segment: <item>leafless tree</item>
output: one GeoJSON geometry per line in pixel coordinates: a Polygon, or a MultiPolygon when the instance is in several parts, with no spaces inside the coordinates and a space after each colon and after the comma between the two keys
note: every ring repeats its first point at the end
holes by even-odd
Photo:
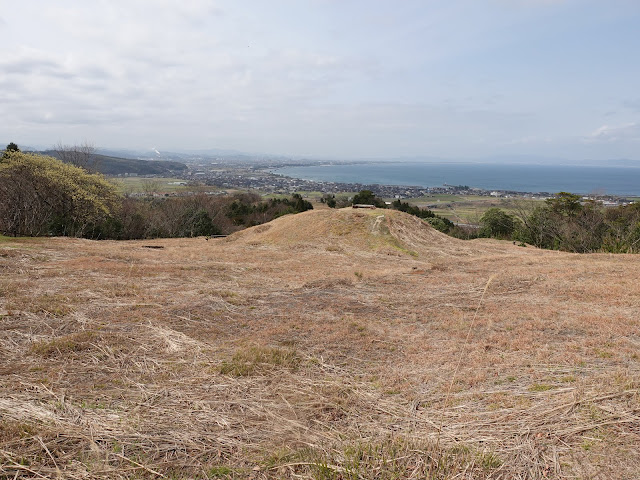
{"type": "Polygon", "coordinates": [[[99,169],[99,161],[95,154],[96,150],[94,145],[86,141],[85,141],[80,144],[74,145],[66,145],[60,142],[53,146],[53,151],[55,151],[58,158],[64,162],[84,169],[90,172],[97,172],[99,169]]]}
{"type": "Polygon", "coordinates": [[[152,196],[160,192],[162,186],[160,181],[153,179],[146,179],[141,182],[142,189],[146,196],[152,196]]]}

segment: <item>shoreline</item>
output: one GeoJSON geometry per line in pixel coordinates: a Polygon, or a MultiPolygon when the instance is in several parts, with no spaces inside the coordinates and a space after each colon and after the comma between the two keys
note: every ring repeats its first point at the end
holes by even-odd
{"type": "MultiPolygon", "coordinates": [[[[293,182],[299,187],[306,187],[296,189],[302,191],[317,191],[336,194],[366,190],[370,190],[379,197],[404,199],[424,196],[448,194],[455,195],[484,196],[498,198],[509,198],[518,197],[522,198],[545,199],[553,197],[557,192],[548,192],[542,191],[534,192],[500,189],[485,189],[469,186],[445,184],[441,186],[429,187],[414,185],[403,185],[395,184],[336,182],[305,179],[269,171],[270,174],[293,182]]],[[[631,203],[628,199],[637,199],[636,195],[588,194],[573,192],[568,192],[582,197],[600,201],[605,200],[620,205],[631,203]]]]}
{"type": "MultiPolygon", "coordinates": [[[[314,180],[297,177],[283,170],[294,165],[278,162],[266,162],[258,166],[253,162],[220,162],[213,165],[192,165],[189,173],[184,178],[198,184],[213,186],[223,190],[230,189],[252,190],[268,194],[289,194],[299,192],[318,192],[328,194],[341,194],[356,193],[362,190],[370,190],[382,198],[400,199],[413,198],[438,194],[470,195],[503,198],[513,197],[543,199],[551,197],[561,191],[567,191],[584,197],[613,202],[618,204],[639,199],[640,195],[629,194],[595,193],[586,194],[570,189],[559,189],[555,191],[474,187],[472,182],[462,185],[455,185],[450,182],[443,182],[436,186],[411,185],[410,183],[377,183],[373,181],[346,181],[314,180]]],[[[326,165],[329,163],[323,160],[322,164],[326,165]]],[[[320,161],[312,165],[319,166],[320,161]]],[[[303,167],[299,163],[294,164],[303,167]]]]}
{"type": "MultiPolygon", "coordinates": [[[[323,163],[309,166],[305,165],[271,167],[266,169],[269,174],[277,177],[289,179],[293,181],[321,185],[331,185],[331,193],[335,192],[335,186],[345,186],[344,191],[360,191],[353,186],[363,186],[367,189],[400,190],[404,189],[419,190],[429,193],[450,193],[443,191],[453,189],[456,193],[475,194],[483,196],[495,192],[501,195],[508,195],[549,197],[561,192],[568,192],[588,198],[633,199],[640,198],[640,193],[623,192],[615,193],[608,193],[606,187],[573,188],[559,186],[555,189],[543,189],[535,190],[480,186],[474,186],[472,181],[465,180],[464,183],[454,184],[447,182],[435,185],[402,183],[402,175],[398,181],[393,183],[385,183],[374,181],[346,181],[323,179],[321,175],[305,175],[299,172],[291,172],[290,168],[325,167],[335,166],[335,164],[323,163]]],[[[444,176],[441,171],[433,176],[437,179],[444,176]]],[[[345,176],[355,176],[354,172],[347,172],[345,176]]],[[[488,183],[485,178],[480,178],[480,183],[488,183]]],[[[540,181],[535,181],[531,183],[543,183],[540,181]]],[[[625,169],[629,167],[614,167],[625,169]]],[[[341,175],[333,175],[338,178],[341,175]]]]}

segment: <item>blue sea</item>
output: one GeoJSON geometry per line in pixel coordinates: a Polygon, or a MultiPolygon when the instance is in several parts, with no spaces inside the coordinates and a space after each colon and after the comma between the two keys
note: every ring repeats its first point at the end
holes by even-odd
{"type": "Polygon", "coordinates": [[[329,182],[437,187],[445,184],[454,185],[466,185],[487,190],[506,190],[522,192],[546,192],[553,193],[564,191],[580,194],[598,193],[625,196],[640,196],[640,168],[619,166],[612,167],[594,166],[564,165],[495,164],[483,163],[448,163],[386,162],[376,163],[340,164],[286,167],[275,170],[275,173],[301,179],[329,182]]]}

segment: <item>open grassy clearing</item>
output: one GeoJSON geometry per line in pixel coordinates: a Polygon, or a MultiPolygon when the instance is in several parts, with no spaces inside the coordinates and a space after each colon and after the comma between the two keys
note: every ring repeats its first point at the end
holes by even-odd
{"type": "Polygon", "coordinates": [[[178,178],[160,177],[110,177],[110,181],[116,184],[121,194],[143,193],[147,193],[151,192],[156,193],[193,192],[200,192],[219,191],[223,189],[214,186],[196,185],[181,185],[180,183],[186,183],[186,180],[178,178]]]}
{"type": "Polygon", "coordinates": [[[535,205],[542,201],[537,199],[513,198],[499,198],[483,196],[433,195],[435,196],[421,197],[405,200],[410,203],[418,206],[422,208],[428,208],[438,215],[445,217],[455,222],[477,224],[482,216],[489,208],[496,207],[500,208],[508,213],[517,215],[519,213],[533,209],[535,205]]]}
{"type": "Polygon", "coordinates": [[[537,250],[491,240],[465,242],[442,235],[415,218],[397,211],[324,210],[289,216],[218,240],[184,239],[121,242],[57,239],[0,243],[0,477],[13,478],[357,478],[528,478],[635,478],[640,470],[640,284],[636,281],[640,257],[627,255],[580,255],[537,250]]]}

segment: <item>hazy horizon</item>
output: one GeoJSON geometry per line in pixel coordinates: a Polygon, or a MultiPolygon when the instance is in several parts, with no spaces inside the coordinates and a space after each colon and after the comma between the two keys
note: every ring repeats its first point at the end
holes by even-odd
{"type": "MultiPolygon", "coordinates": [[[[621,166],[640,167],[640,159],[634,158],[608,158],[604,159],[582,158],[575,159],[521,154],[515,154],[493,155],[473,157],[440,157],[421,155],[366,157],[341,157],[305,155],[301,156],[269,152],[254,152],[235,149],[226,149],[210,148],[192,149],[175,147],[161,150],[154,148],[124,148],[116,146],[102,146],[87,142],[98,154],[131,156],[136,158],[147,157],[167,158],[173,155],[179,155],[196,157],[201,156],[208,159],[241,156],[260,158],[270,158],[297,161],[321,162],[368,163],[404,162],[427,163],[459,163],[492,164],[554,165],[621,166]]],[[[55,150],[58,145],[18,144],[19,148],[24,151],[44,151],[55,150]]],[[[0,146],[8,145],[9,141],[0,141],[0,146]]],[[[66,147],[74,147],[71,143],[66,147]]]]}

